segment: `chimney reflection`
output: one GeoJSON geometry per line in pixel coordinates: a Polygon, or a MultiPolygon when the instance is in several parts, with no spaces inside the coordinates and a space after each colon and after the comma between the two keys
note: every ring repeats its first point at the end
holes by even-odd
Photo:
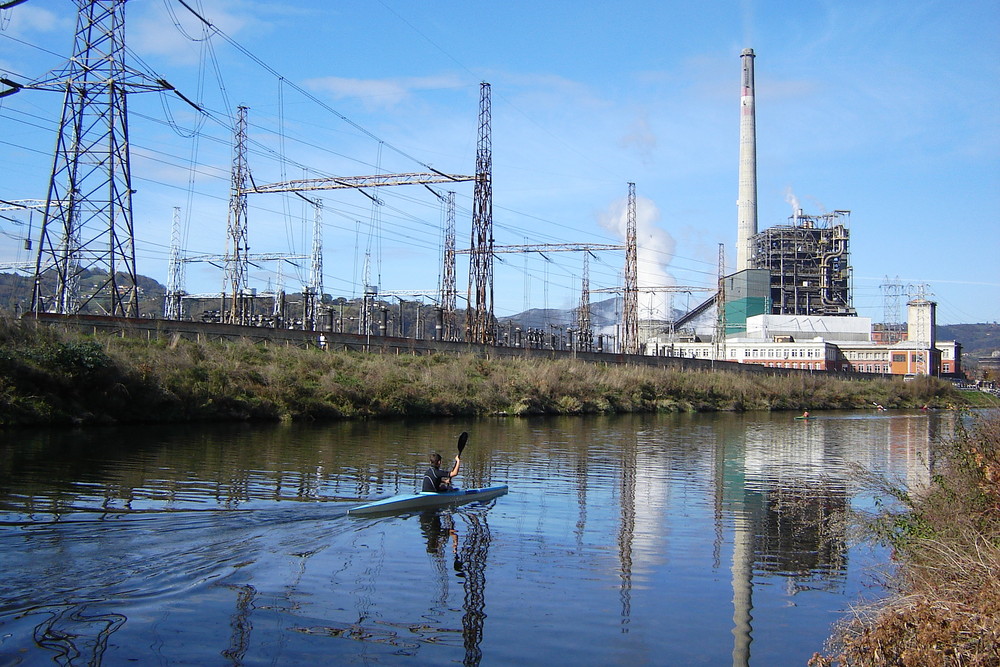
{"type": "Polygon", "coordinates": [[[870,470],[906,470],[905,484],[913,491],[929,483],[932,468],[930,443],[950,437],[952,422],[928,418],[924,415],[863,419],[861,424],[850,418],[829,417],[811,420],[800,429],[789,429],[778,420],[720,432],[715,455],[717,554],[724,535],[725,513],[732,515],[733,535],[732,573],[733,607],[733,667],[745,667],[750,661],[752,636],[753,573],[786,576],[790,595],[812,588],[842,587],[847,571],[846,517],[850,507],[850,468],[845,462],[857,463],[870,470]]]}

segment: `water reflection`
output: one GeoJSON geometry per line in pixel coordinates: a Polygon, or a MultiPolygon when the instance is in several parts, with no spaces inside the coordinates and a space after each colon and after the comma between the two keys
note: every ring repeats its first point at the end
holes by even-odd
{"type": "Polygon", "coordinates": [[[465,654],[463,665],[479,665],[482,656],[481,645],[483,640],[486,617],[486,571],[490,542],[490,534],[486,513],[470,511],[461,515],[466,521],[465,533],[462,537],[462,546],[460,552],[461,573],[463,577],[464,599],[462,622],[465,654]]]}
{"type": "Polygon", "coordinates": [[[124,615],[114,613],[100,614],[87,614],[87,604],[53,606],[41,612],[48,617],[34,628],[34,640],[37,645],[54,653],[53,661],[62,664],[78,664],[99,665],[107,648],[109,637],[124,624],[127,619],[124,615]]]}
{"type": "Polygon", "coordinates": [[[648,662],[657,655],[673,664],[729,662],[735,665],[800,663],[821,646],[836,612],[847,605],[852,558],[842,516],[860,498],[848,461],[897,474],[915,488],[931,479],[930,444],[952,430],[946,416],[837,413],[804,422],[778,416],[700,415],[503,420],[451,425],[424,424],[110,429],[99,432],[36,432],[0,441],[0,563],[6,573],[0,608],[0,662],[18,650],[35,659],[57,655],[62,662],[100,662],[103,658],[195,662],[209,653],[231,662],[378,662],[406,654],[427,662],[497,663],[531,658],[548,662],[648,662]],[[451,442],[462,429],[474,435],[463,457],[464,486],[512,483],[511,494],[489,504],[362,521],[347,520],[342,513],[360,499],[412,491],[419,483],[429,442],[451,442]],[[694,631],[707,639],[692,645],[694,631]]]}
{"type": "Polygon", "coordinates": [[[726,453],[717,457],[717,482],[723,503],[733,510],[733,560],[732,564],[734,667],[750,664],[753,629],[753,583],[755,572],[786,576],[789,595],[816,588],[832,590],[843,586],[847,573],[846,514],[849,508],[852,468],[844,462],[858,462],[872,470],[904,470],[902,483],[917,489],[930,479],[930,445],[938,437],[937,420],[905,417],[867,420],[858,441],[878,444],[893,443],[887,447],[857,447],[844,440],[846,418],[832,416],[803,422],[800,430],[784,428],[775,422],[759,424],[728,436],[721,444],[726,453]],[[889,458],[902,460],[880,461],[879,457],[887,453],[889,458]]]}
{"type": "Polygon", "coordinates": [[[222,651],[222,655],[237,665],[241,664],[250,644],[250,637],[253,627],[250,616],[253,610],[253,604],[257,594],[256,589],[250,584],[232,587],[237,590],[236,610],[231,619],[232,634],[229,645],[226,649],[222,651]]]}
{"type": "MultiPolygon", "coordinates": [[[[625,437],[621,443],[622,451],[622,467],[620,477],[620,512],[621,516],[617,539],[620,569],[621,633],[627,633],[631,612],[632,563],[632,551],[636,525],[636,500],[638,469],[638,448],[635,438],[625,437]]],[[[656,534],[651,532],[644,531],[644,534],[656,534]]]]}

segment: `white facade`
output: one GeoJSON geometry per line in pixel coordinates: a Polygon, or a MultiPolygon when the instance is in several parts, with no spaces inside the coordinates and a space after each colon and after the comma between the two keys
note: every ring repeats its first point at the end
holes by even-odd
{"type": "Polygon", "coordinates": [[[748,317],[746,321],[747,338],[770,340],[777,336],[791,336],[794,340],[821,337],[825,340],[840,341],[865,342],[871,341],[871,318],[861,317],[783,315],[764,314],[748,317]]]}

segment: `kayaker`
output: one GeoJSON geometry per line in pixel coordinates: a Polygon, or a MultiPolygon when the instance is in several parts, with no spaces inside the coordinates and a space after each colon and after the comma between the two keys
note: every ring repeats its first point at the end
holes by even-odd
{"type": "Polygon", "coordinates": [[[454,468],[449,473],[445,473],[441,468],[442,456],[436,452],[430,454],[429,460],[431,467],[427,469],[424,475],[421,492],[441,492],[451,490],[451,480],[459,473],[460,463],[460,456],[456,455],[454,468]]]}

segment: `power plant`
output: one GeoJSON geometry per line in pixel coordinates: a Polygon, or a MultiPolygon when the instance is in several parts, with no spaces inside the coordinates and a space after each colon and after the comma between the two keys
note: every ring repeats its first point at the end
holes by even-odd
{"type": "Polygon", "coordinates": [[[815,371],[841,371],[905,375],[961,375],[961,346],[957,342],[936,340],[935,303],[918,294],[908,304],[908,335],[889,340],[873,338],[871,318],[859,318],[852,304],[852,268],[850,262],[850,211],[844,209],[812,216],[796,207],[787,223],[758,231],[757,209],[756,114],[753,49],[744,49],[741,54],[737,243],[736,273],[720,276],[720,287],[714,298],[717,314],[711,334],[681,329],[707,310],[708,301],[675,321],[677,332],[651,337],[647,342],[647,354],[709,359],[815,371]]]}
{"type": "MultiPolygon", "coordinates": [[[[492,152],[490,84],[481,83],[475,175],[447,174],[425,164],[426,172],[314,178],[264,184],[250,183],[247,161],[246,107],[237,107],[226,250],[224,255],[184,256],[177,233],[172,234],[164,318],[181,320],[184,297],[183,264],[193,261],[220,261],[225,271],[218,314],[221,323],[253,325],[258,291],[248,286],[247,266],[252,261],[289,260],[291,254],[249,254],[247,196],[292,192],[316,208],[312,249],[309,285],[303,287],[302,316],[295,325],[305,330],[345,333],[343,307],[337,320],[331,306],[322,304],[322,201],[302,194],[324,190],[421,184],[443,200],[429,185],[475,182],[470,249],[454,249],[454,192],[437,310],[437,340],[463,341],[487,345],[528,346],[592,351],[595,338],[602,352],[604,335],[615,338],[609,350],[631,355],[684,356],[788,368],[889,373],[960,374],[960,345],[935,340],[934,305],[921,294],[910,305],[910,340],[873,340],[870,319],[858,317],[852,303],[852,269],[850,261],[850,210],[811,215],[795,207],[787,223],[758,230],[755,58],[753,48],[740,52],[738,197],[735,272],[727,275],[721,245],[717,292],[681,317],[638,319],[638,292],[713,291],[717,288],[638,285],[635,183],[629,183],[625,245],[571,244],[499,245],[493,238],[492,152]],[[625,250],[622,286],[591,290],[585,274],[576,329],[567,326],[565,339],[503,331],[493,311],[494,261],[499,253],[572,251],[590,254],[597,250],[625,250]],[[590,296],[604,291],[621,295],[615,334],[597,335],[591,326],[590,296]],[[463,337],[456,314],[455,254],[469,254],[470,265],[463,337]],[[715,307],[711,331],[687,328],[715,307]],[[898,345],[915,350],[913,357],[902,351],[882,354],[898,345]],[[846,344],[875,346],[872,350],[845,348],[846,344]]],[[[114,317],[137,318],[137,276],[132,225],[125,94],[143,91],[170,91],[199,111],[199,107],[161,78],[139,77],[146,85],[130,88],[121,84],[136,78],[124,61],[124,0],[80,3],[74,55],[63,70],[48,78],[21,85],[3,78],[0,98],[27,89],[78,91],[79,99],[66,97],[48,195],[43,205],[4,201],[5,207],[44,209],[34,276],[33,311],[73,315],[90,301],[114,317]],[[80,144],[72,128],[86,126],[93,136],[87,143],[121,159],[96,162],[80,144]],[[103,275],[96,289],[82,290],[83,276],[103,275]],[[90,78],[91,61],[107,65],[106,76],[90,78]],[[103,52],[105,42],[120,45],[110,55],[103,52]]],[[[358,307],[359,334],[370,335],[379,289],[365,278],[365,304],[358,307]]],[[[283,287],[268,294],[275,304],[270,326],[288,328],[283,287]]],[[[385,322],[378,334],[388,335],[385,322]]]]}

